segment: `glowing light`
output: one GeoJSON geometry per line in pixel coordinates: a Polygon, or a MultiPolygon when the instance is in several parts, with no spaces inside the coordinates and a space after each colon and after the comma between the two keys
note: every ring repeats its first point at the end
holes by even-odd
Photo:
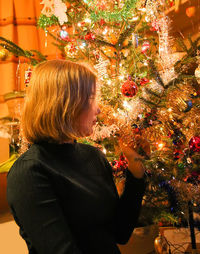
{"type": "Polygon", "coordinates": [[[106,27],[102,33],[105,35],[108,31],[106,27]]]}
{"type": "Polygon", "coordinates": [[[79,46],[82,50],[86,45],[85,41],[84,43],[83,41],[82,45],[79,46]]]}
{"type": "Polygon", "coordinates": [[[133,16],[135,17],[132,17],[131,21],[136,21],[140,18],[137,16],[133,16]]]}
{"type": "Polygon", "coordinates": [[[148,66],[148,62],[146,60],[143,62],[144,66],[148,66]]]}
{"type": "Polygon", "coordinates": [[[105,155],[107,152],[107,151],[104,147],[102,151],[105,155]]]}
{"type": "Polygon", "coordinates": [[[120,78],[118,79],[123,80],[124,78],[124,76],[122,75],[118,77],[120,78]]]}
{"type": "Polygon", "coordinates": [[[81,27],[81,23],[80,22],[77,24],[80,28],[81,27]]]}
{"type": "Polygon", "coordinates": [[[111,85],[111,80],[108,80],[107,83],[109,85],[111,85]]]}
{"type": "Polygon", "coordinates": [[[132,108],[130,104],[126,101],[123,101],[123,105],[127,110],[131,110],[132,108]]]}
{"type": "Polygon", "coordinates": [[[171,112],[172,112],[172,108],[169,108],[168,111],[171,112]]]}
{"type": "Polygon", "coordinates": [[[91,19],[87,18],[84,20],[86,23],[91,23],[91,19]]]}
{"type": "Polygon", "coordinates": [[[160,143],[162,142],[158,143],[157,142],[157,146],[159,150],[163,149],[165,145],[163,144],[165,143],[160,143]]]}

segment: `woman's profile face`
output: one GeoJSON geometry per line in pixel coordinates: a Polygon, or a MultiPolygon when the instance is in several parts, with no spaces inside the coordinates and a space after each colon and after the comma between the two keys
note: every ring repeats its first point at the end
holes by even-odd
{"type": "Polygon", "coordinates": [[[89,99],[89,104],[87,108],[83,110],[83,111],[78,118],[76,125],[79,131],[83,137],[90,136],[93,132],[93,128],[95,125],[97,120],[97,116],[100,112],[100,110],[97,103],[96,94],[93,94],[89,99]]]}

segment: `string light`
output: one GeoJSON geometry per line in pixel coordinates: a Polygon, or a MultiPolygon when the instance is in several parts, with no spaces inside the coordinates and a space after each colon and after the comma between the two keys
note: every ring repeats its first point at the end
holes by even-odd
{"type": "Polygon", "coordinates": [[[104,155],[105,154],[107,153],[107,149],[106,151],[105,146],[102,151],[103,151],[104,155]]]}
{"type": "Polygon", "coordinates": [[[106,27],[102,33],[105,35],[106,35],[108,31],[106,27]]]}

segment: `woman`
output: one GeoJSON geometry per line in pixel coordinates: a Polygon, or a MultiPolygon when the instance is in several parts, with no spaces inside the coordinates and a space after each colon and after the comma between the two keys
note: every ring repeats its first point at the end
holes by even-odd
{"type": "Polygon", "coordinates": [[[20,233],[26,242],[30,253],[45,254],[120,254],[117,243],[124,244],[128,241],[138,218],[142,198],[144,191],[143,167],[141,162],[135,159],[140,156],[130,148],[125,148],[125,153],[129,161],[129,168],[123,195],[119,199],[112,176],[112,169],[105,157],[97,148],[75,142],[76,138],[91,135],[98,116],[100,111],[96,102],[96,76],[84,66],[64,60],[52,60],[40,64],[35,68],[27,95],[22,121],[23,131],[26,138],[32,145],[15,163],[8,174],[7,198],[13,215],[20,228],[20,233]]]}

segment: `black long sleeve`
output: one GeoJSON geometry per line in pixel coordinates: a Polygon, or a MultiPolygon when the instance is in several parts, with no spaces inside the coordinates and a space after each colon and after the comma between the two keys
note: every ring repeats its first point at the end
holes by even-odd
{"type": "Polygon", "coordinates": [[[15,181],[15,179],[10,179],[8,176],[8,196],[10,201],[13,195],[15,200],[13,206],[11,201],[11,207],[13,214],[19,224],[22,235],[29,244],[28,237],[30,240],[31,246],[29,246],[32,251],[31,253],[42,253],[55,254],[81,254],[81,251],[77,248],[69,227],[66,216],[64,215],[56,195],[47,176],[41,171],[41,165],[31,160],[25,162],[20,160],[15,167],[23,168],[25,163],[28,168],[24,171],[23,178],[20,179],[16,178],[17,182],[16,184],[10,181],[15,181]],[[12,186],[18,187],[13,190],[12,186]]]}
{"type": "Polygon", "coordinates": [[[117,243],[123,243],[127,242],[135,225],[138,217],[144,190],[144,183],[142,179],[135,179],[130,172],[127,172],[127,178],[125,188],[123,195],[119,198],[112,177],[111,168],[108,162],[101,153],[95,148],[90,146],[77,143],[73,145],[69,144],[61,145],[44,143],[34,145],[15,162],[8,175],[8,180],[7,197],[14,217],[20,228],[20,232],[26,243],[31,254],[120,254],[117,243]]]}

